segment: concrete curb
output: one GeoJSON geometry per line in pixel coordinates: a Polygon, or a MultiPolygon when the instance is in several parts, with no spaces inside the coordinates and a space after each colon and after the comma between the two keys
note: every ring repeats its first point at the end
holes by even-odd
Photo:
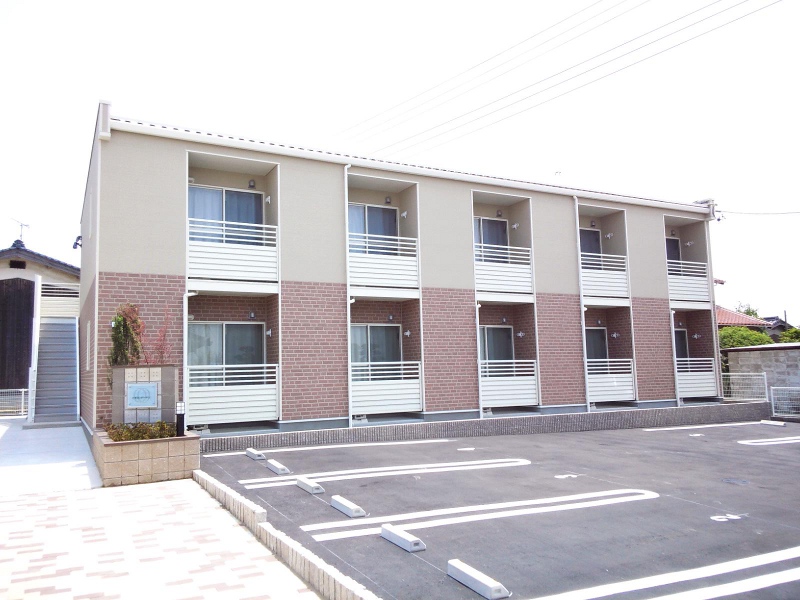
{"type": "Polygon", "coordinates": [[[767,401],[661,408],[642,408],[584,413],[573,413],[401,424],[334,429],[301,431],[225,437],[201,437],[201,453],[239,451],[247,448],[266,449],[270,448],[350,443],[474,437],[479,436],[534,434],[662,427],[750,421],[759,421],[770,417],[771,409],[767,401]]]}
{"type": "Polygon", "coordinates": [[[255,537],[321,596],[327,600],[380,600],[378,596],[367,590],[364,586],[325,562],[286,534],[276,529],[266,521],[267,515],[266,510],[200,470],[194,470],[193,479],[251,531],[255,537]]]}

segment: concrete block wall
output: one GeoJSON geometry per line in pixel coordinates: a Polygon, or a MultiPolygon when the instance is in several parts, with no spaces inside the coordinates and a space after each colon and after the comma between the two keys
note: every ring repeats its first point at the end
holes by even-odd
{"type": "Polygon", "coordinates": [[[800,347],[788,348],[770,348],[768,345],[765,349],[728,351],[730,373],[765,373],[768,387],[800,387],[800,347]]]}

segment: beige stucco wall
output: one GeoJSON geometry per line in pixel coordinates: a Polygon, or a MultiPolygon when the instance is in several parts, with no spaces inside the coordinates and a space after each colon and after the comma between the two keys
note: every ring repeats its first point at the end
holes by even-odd
{"type": "Polygon", "coordinates": [[[574,200],[570,197],[539,193],[534,193],[532,197],[532,210],[535,279],[537,293],[560,294],[579,294],[579,264],[577,252],[578,239],[574,200]]]}

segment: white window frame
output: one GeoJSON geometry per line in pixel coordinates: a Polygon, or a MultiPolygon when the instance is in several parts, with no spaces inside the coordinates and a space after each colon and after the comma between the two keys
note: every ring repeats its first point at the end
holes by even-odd
{"type": "MultiPolygon", "coordinates": [[[[483,220],[501,221],[506,223],[506,227],[507,241],[506,247],[510,247],[510,232],[509,219],[493,217],[486,217],[474,215],[472,220],[479,220],[480,224],[479,228],[480,232],[480,241],[475,243],[483,244],[483,220]]],[[[473,226],[473,238],[474,236],[474,224],[473,226]]]]}
{"type": "MultiPolygon", "coordinates": [[[[372,363],[370,353],[371,344],[370,327],[396,327],[398,330],[398,334],[400,354],[400,362],[403,361],[402,324],[386,323],[351,323],[349,328],[358,327],[367,327],[367,363],[372,363]]],[[[352,361],[352,354],[350,355],[352,363],[357,361],[352,361]]],[[[350,347],[347,352],[351,352],[350,347]]]]}
{"type": "MultiPolygon", "coordinates": [[[[486,332],[487,328],[504,329],[511,329],[511,340],[512,360],[516,360],[514,342],[514,335],[513,326],[509,325],[479,325],[479,337],[483,343],[483,347],[488,350],[488,340],[486,336],[486,332]]],[[[487,356],[481,360],[490,360],[487,356]]],[[[480,344],[479,346],[479,360],[480,358],[480,344]]]]}
{"type": "Polygon", "coordinates": [[[264,192],[251,189],[244,189],[228,187],[207,185],[202,184],[190,183],[187,189],[187,215],[189,208],[189,203],[188,188],[194,187],[199,188],[219,190],[223,191],[222,198],[222,222],[229,222],[225,220],[225,208],[226,196],[225,192],[229,191],[256,194],[261,196],[262,216],[262,223],[246,223],[249,225],[265,225],[266,215],[266,211],[264,208],[265,196],[264,192]]]}
{"type": "Polygon", "coordinates": [[[394,236],[399,238],[399,229],[400,225],[399,216],[399,208],[394,206],[390,206],[378,204],[352,202],[348,202],[348,221],[347,225],[348,233],[357,233],[350,231],[349,214],[349,206],[359,206],[364,207],[365,215],[364,213],[365,231],[365,235],[374,235],[369,232],[369,225],[365,207],[375,207],[389,210],[393,210],[397,213],[395,221],[396,223],[396,230],[394,236]]]}
{"type": "MultiPolygon", "coordinates": [[[[263,344],[262,345],[262,362],[257,364],[267,364],[266,322],[262,321],[246,321],[191,321],[188,325],[189,328],[196,324],[199,325],[223,325],[222,347],[223,357],[223,361],[221,366],[228,366],[226,359],[226,354],[225,333],[224,329],[226,325],[260,325],[262,329],[263,344]]],[[[187,354],[190,350],[188,344],[188,331],[187,334],[187,354]]]]}

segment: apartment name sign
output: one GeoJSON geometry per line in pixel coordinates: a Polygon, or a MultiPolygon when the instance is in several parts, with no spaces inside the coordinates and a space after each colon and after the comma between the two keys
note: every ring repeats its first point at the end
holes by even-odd
{"type": "Polygon", "coordinates": [[[127,408],[158,408],[158,383],[126,383],[127,400],[126,404],[127,408]]]}

